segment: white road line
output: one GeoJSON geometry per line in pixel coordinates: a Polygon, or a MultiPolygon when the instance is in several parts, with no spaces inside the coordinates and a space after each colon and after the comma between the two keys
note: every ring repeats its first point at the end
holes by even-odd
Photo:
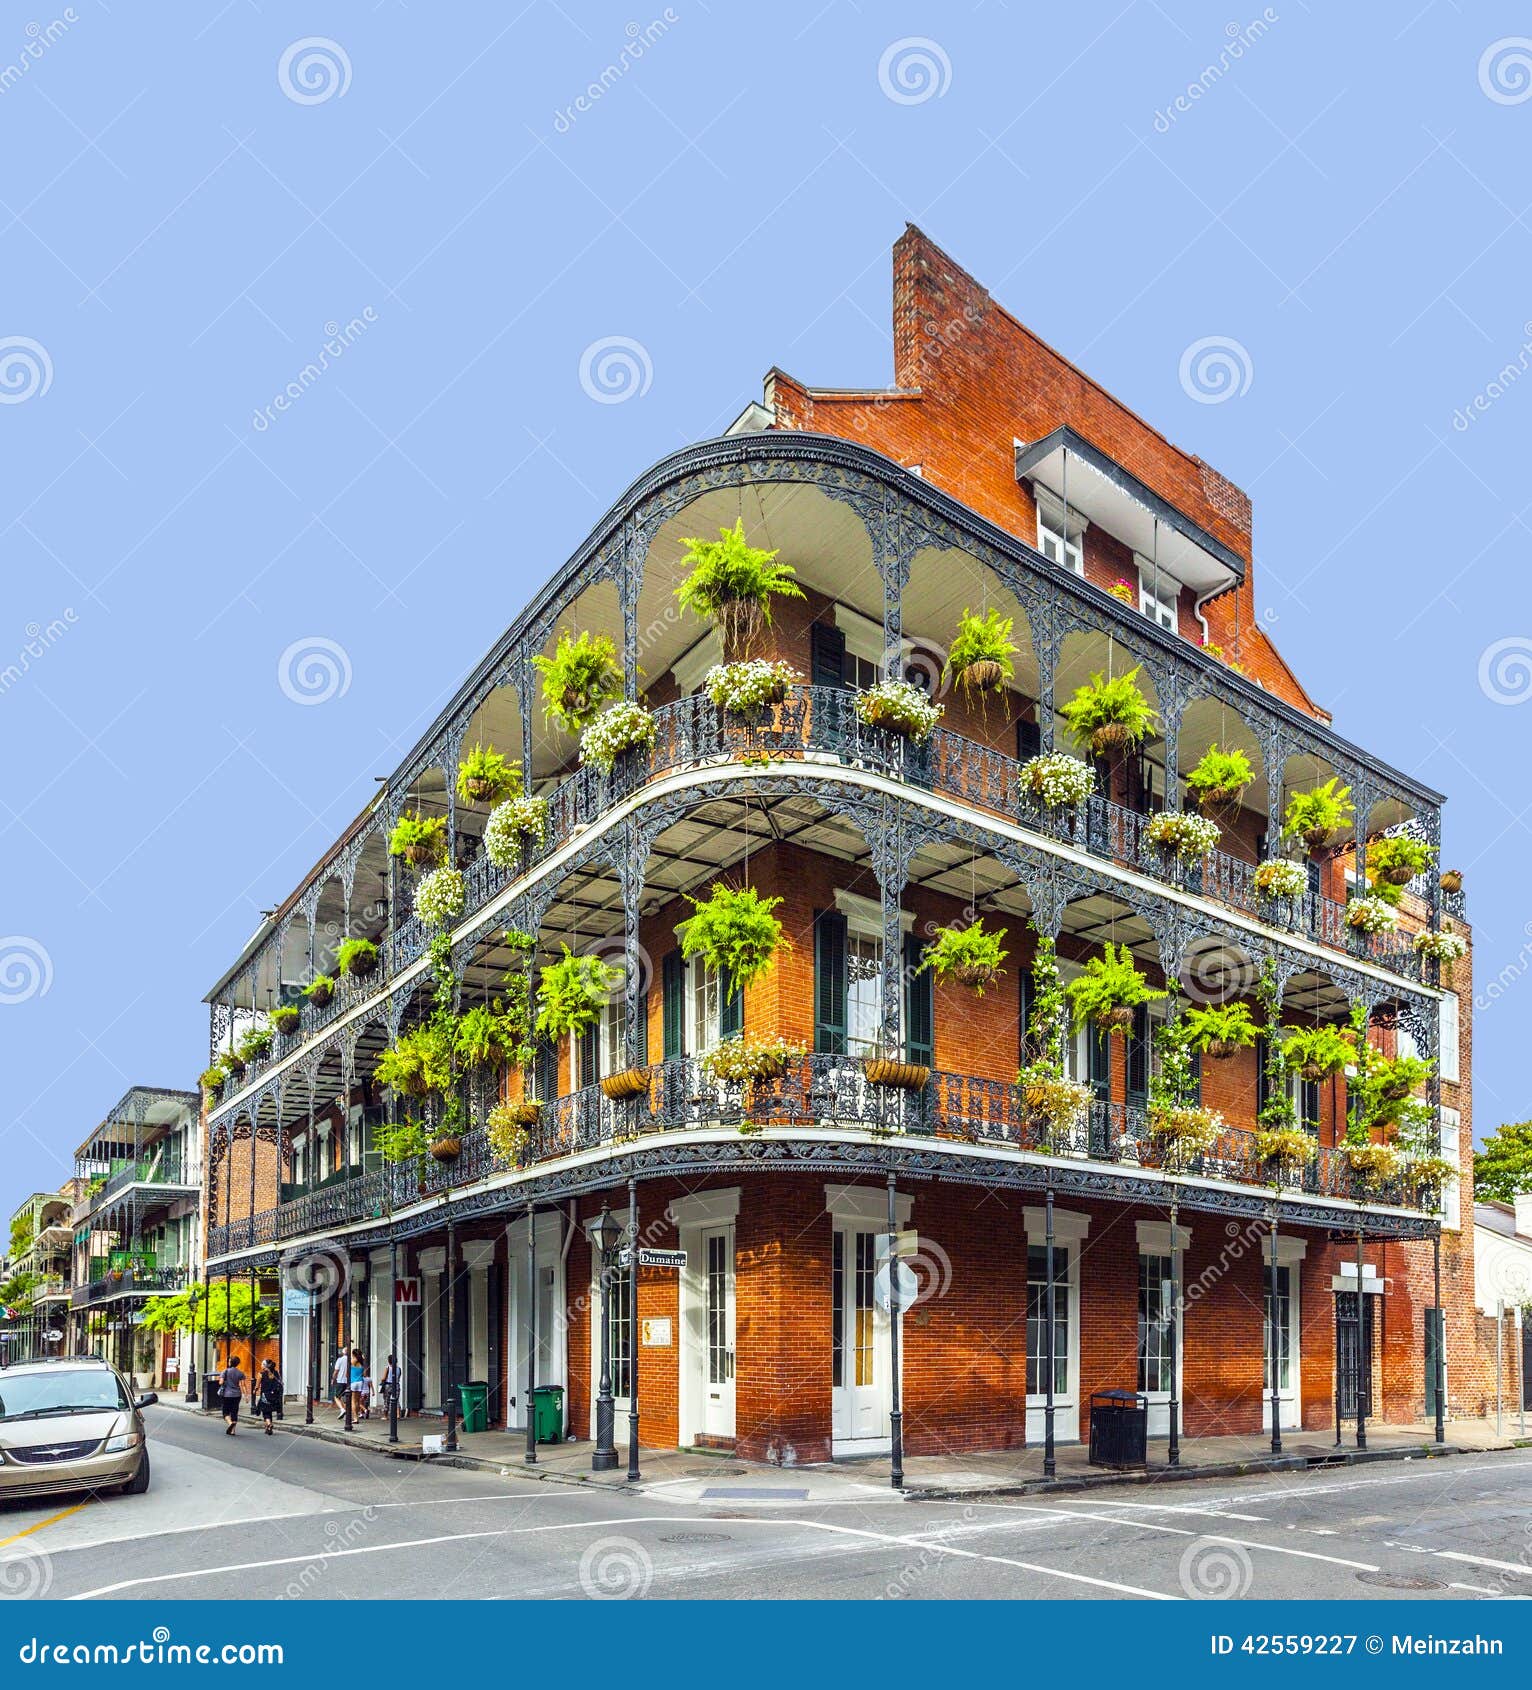
{"type": "MultiPolygon", "coordinates": [[[[277,1558],[126,1579],[76,1595],[69,1600],[86,1600],[109,1596],[131,1588],[299,1564],[321,1565],[356,1556],[410,1550],[456,1542],[580,1530],[598,1531],[649,1524],[696,1525],[697,1515],[637,1516],[480,1531],[277,1558]]],[[[1015,1568],[1043,1576],[1146,1599],[1176,1601],[1182,1597],[1048,1566],[929,1541],[910,1535],[888,1534],[822,1522],[794,1520],[779,1516],[731,1520],[731,1524],[796,1528],[1015,1568]]]]}
{"type": "Polygon", "coordinates": [[[1126,1510],[1144,1510],[1190,1517],[1209,1517],[1256,1523],[1266,1523],[1271,1517],[1230,1511],[1216,1507],[1201,1508],[1188,1505],[1176,1505],[1160,1503],[1134,1502],[1104,1498],[1078,1498],[1077,1506],[1109,1507],[1126,1510]]]}
{"type": "Polygon", "coordinates": [[[1515,1563],[1461,1552],[1445,1551],[1434,1551],[1437,1557],[1516,1574],[1523,1577],[1532,1577],[1532,1568],[1525,1564],[1515,1563]]]}

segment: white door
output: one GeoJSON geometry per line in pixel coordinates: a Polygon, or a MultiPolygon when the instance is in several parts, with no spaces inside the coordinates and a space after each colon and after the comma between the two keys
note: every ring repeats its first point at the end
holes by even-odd
{"type": "Polygon", "coordinates": [[[889,1447],[891,1359],[888,1315],[876,1296],[879,1249],[887,1234],[849,1227],[834,1230],[832,1265],[832,1438],[837,1452],[860,1447],[872,1453],[878,1446],[889,1447]]]}
{"type": "Polygon", "coordinates": [[[733,1227],[706,1228],[701,1234],[702,1302],[702,1337],[701,1428],[705,1436],[728,1439],[735,1437],[735,1291],[733,1227]]]}
{"type": "MultiPolygon", "coordinates": [[[[536,1349],[534,1361],[535,1386],[565,1386],[564,1367],[565,1318],[560,1295],[561,1261],[558,1218],[538,1217],[536,1280],[536,1349]]],[[[529,1281],[526,1221],[515,1222],[510,1231],[510,1292],[506,1307],[507,1337],[505,1352],[511,1363],[508,1425],[525,1431],[527,1406],[529,1281]]]]}
{"type": "MultiPolygon", "coordinates": [[[[1078,1352],[1078,1257],[1076,1245],[1054,1242],[1054,1317],[1053,1338],[1055,1443],[1079,1442],[1078,1352]]],[[[1046,1249],[1041,1245],[1028,1245],[1027,1389],[1026,1444],[1041,1445],[1046,1437],[1047,1399],[1047,1334],[1045,1315],[1047,1303],[1046,1249]]]]}
{"type": "MultiPolygon", "coordinates": [[[[1277,1393],[1281,1428],[1298,1429],[1301,1422],[1299,1377],[1299,1293],[1296,1274],[1291,1266],[1278,1266],[1276,1273],[1277,1299],[1277,1393]]],[[[1263,1265],[1264,1294],[1263,1349],[1263,1388],[1262,1405],[1263,1427],[1269,1431],[1271,1424],[1271,1298],[1270,1269],[1263,1265]]]]}
{"type": "Polygon", "coordinates": [[[1180,1426],[1180,1400],[1184,1397],[1181,1369],[1180,1328],[1174,1312],[1176,1283],[1172,1273],[1182,1265],[1168,1254],[1146,1251],[1140,1253],[1139,1313],[1138,1317],[1139,1389],[1148,1399],[1147,1430],[1149,1437],[1169,1437],[1172,1372],[1172,1344],[1174,1348],[1176,1396],[1178,1400],[1178,1430],[1180,1426]]]}

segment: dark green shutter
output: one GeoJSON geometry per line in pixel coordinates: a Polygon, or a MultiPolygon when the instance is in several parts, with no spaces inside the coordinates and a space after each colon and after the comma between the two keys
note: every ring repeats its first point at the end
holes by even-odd
{"type": "Polygon", "coordinates": [[[1299,1092],[1300,1125],[1313,1136],[1318,1137],[1320,1122],[1320,1090],[1318,1081],[1300,1080],[1299,1092]]]}
{"type": "Polygon", "coordinates": [[[845,687],[844,669],[846,644],[844,632],[832,623],[816,622],[811,625],[811,684],[817,687],[845,687]]]}
{"type": "Polygon", "coordinates": [[[845,1054],[847,1033],[847,999],[846,920],[838,911],[820,911],[815,916],[815,1021],[814,1049],[833,1054],[845,1054]]]}
{"type": "Polygon", "coordinates": [[[583,1030],[577,1037],[577,1055],[579,1071],[579,1084],[582,1088],[595,1084],[600,1077],[599,1058],[599,1029],[594,1026],[583,1030]]]}
{"type": "Polygon", "coordinates": [[[1202,1052],[1193,1050],[1190,1055],[1191,1093],[1190,1103],[1197,1108],[1202,1105],[1202,1070],[1203,1056],[1202,1052]]]}
{"type": "Polygon", "coordinates": [[[684,1053],[684,964],[680,951],[672,951],[664,957],[662,964],[662,1058],[667,1062],[680,1058],[684,1053]]]}
{"type": "Polygon", "coordinates": [[[928,1066],[934,1066],[934,982],[931,970],[920,970],[923,948],[920,938],[908,933],[903,940],[905,1047],[907,1061],[928,1066]]]}
{"type": "Polygon", "coordinates": [[[1257,1119],[1269,1100],[1269,1083],[1267,1069],[1268,1043],[1263,1035],[1257,1039],[1255,1048],[1257,1065],[1256,1102],[1257,1119]]]}
{"type": "Polygon", "coordinates": [[[1443,1341],[1443,1311],[1438,1308],[1428,1308],[1424,1311],[1425,1413],[1428,1418],[1435,1416],[1436,1406],[1437,1356],[1443,1341]]]}
{"type": "Polygon", "coordinates": [[[650,1062],[649,1007],[649,995],[647,985],[638,995],[637,1053],[636,1059],[639,1064],[647,1067],[650,1062]]]}
{"type": "Polygon", "coordinates": [[[1126,1096],[1128,1104],[1142,1106],[1147,1102],[1148,1091],[1150,1026],[1147,1005],[1139,1004],[1134,1008],[1132,1029],[1127,1051],[1126,1078],[1126,1096]]]}
{"type": "Polygon", "coordinates": [[[1026,761],[1041,754],[1041,727],[1037,722],[1021,719],[1016,722],[1016,752],[1019,760],[1026,761]]]}
{"type": "Polygon", "coordinates": [[[558,1056],[556,1044],[544,1037],[536,1039],[534,1062],[534,1089],[538,1100],[551,1103],[558,1097],[558,1056]]]}
{"type": "Polygon", "coordinates": [[[727,1039],[737,1036],[743,1032],[743,990],[738,990],[731,995],[723,999],[720,1009],[720,1038],[727,1039]]]}
{"type": "Polygon", "coordinates": [[[1019,964],[1017,970],[1019,998],[1019,1037],[1018,1042],[1019,1060],[1023,1064],[1036,1059],[1038,1053],[1032,1051],[1028,1041],[1032,991],[1032,981],[1029,967],[1019,964]]]}
{"type": "Polygon", "coordinates": [[[1110,1102],[1110,1081],[1111,1069],[1109,1035],[1102,1029],[1091,1023],[1087,1030],[1088,1079],[1097,1100],[1110,1102]]]}

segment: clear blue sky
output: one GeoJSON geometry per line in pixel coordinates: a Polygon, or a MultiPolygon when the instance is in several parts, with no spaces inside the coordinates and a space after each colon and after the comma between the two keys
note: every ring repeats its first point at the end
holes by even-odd
{"type": "Polygon", "coordinates": [[[0,1001],[4,1206],[67,1173],[69,1151],[130,1082],[191,1085],[207,1046],[202,993],[431,717],[466,670],[632,476],[665,452],[726,425],[773,363],[823,385],[889,379],[889,248],[907,219],[919,222],[1028,323],[1156,424],[1253,493],[1260,589],[1275,638],[1344,733],[1449,792],[1446,857],[1467,870],[1481,984],[1507,973],[1478,1018],[1477,1127],[1532,1113],[1525,1071],[1532,949],[1526,785],[1532,652],[1526,482],[1532,379],[1489,393],[1532,335],[1528,18],[1515,8],[1274,6],[1232,41],[1225,4],[1022,6],[676,4],[668,13],[600,4],[303,6],[264,0],[158,11],[82,0],[0,19],[4,264],[0,276],[0,734],[7,776],[0,802],[0,1001]],[[342,648],[345,687],[322,706],[295,702],[278,682],[284,652],[317,639],[342,648]],[[1239,343],[1240,391],[1216,404],[1182,385],[1183,353],[1207,337],[1239,343]],[[637,342],[635,388],[591,396],[590,347],[613,336],[637,342]],[[272,402],[349,322],[349,345],[285,411],[272,402]],[[573,104],[651,20],[645,50],[579,111],[573,104]]]}

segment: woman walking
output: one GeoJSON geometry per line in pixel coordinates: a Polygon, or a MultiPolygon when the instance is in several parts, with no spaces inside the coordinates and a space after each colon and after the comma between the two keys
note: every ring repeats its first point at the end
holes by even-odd
{"type": "Polygon", "coordinates": [[[258,1410],[262,1418],[266,1435],[273,1435],[273,1418],[281,1413],[282,1397],[282,1380],[275,1363],[269,1358],[262,1362],[258,1383],[258,1410]]]}
{"type": "Polygon", "coordinates": [[[362,1416],[363,1406],[363,1383],[365,1376],[365,1364],[362,1352],[359,1348],[353,1348],[350,1354],[349,1383],[353,1424],[362,1416]]]}
{"type": "Polygon", "coordinates": [[[235,1435],[243,1388],[246,1376],[240,1366],[240,1356],[231,1354],[221,1376],[218,1393],[221,1401],[223,1416],[226,1422],[226,1435],[235,1435]]]}
{"type": "Polygon", "coordinates": [[[384,1410],[390,1409],[398,1398],[400,1387],[400,1372],[395,1356],[391,1353],[387,1359],[380,1383],[384,1410]]]}

